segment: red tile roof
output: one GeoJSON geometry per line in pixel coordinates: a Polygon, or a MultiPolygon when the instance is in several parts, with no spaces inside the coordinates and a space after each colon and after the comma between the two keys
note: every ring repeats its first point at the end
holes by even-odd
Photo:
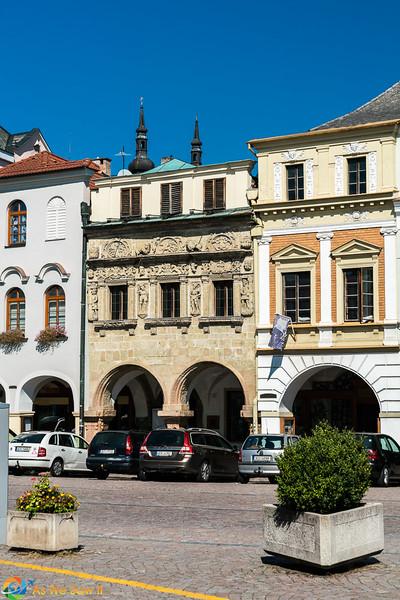
{"type": "Polygon", "coordinates": [[[0,178],[35,174],[75,169],[80,168],[88,168],[94,171],[99,171],[99,166],[89,159],[84,159],[72,161],[68,160],[46,151],[35,154],[27,158],[6,166],[0,169],[0,178]]]}

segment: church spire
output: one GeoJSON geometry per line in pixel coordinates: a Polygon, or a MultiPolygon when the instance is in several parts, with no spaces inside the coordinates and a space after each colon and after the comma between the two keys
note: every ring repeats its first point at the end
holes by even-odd
{"type": "Polygon", "coordinates": [[[194,136],[191,143],[191,162],[193,165],[198,166],[202,164],[202,143],[200,139],[199,131],[198,116],[196,115],[194,131],[194,136]]]}
{"type": "Polygon", "coordinates": [[[136,132],[136,155],[129,165],[129,171],[133,174],[141,173],[151,169],[154,167],[154,163],[148,158],[148,144],[147,129],[145,125],[144,113],[143,98],[140,99],[139,122],[136,132]]]}

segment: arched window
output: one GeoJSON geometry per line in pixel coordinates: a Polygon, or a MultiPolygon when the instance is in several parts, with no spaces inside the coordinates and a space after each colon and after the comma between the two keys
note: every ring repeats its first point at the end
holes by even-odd
{"type": "Polygon", "coordinates": [[[46,239],[48,240],[65,238],[66,232],[66,205],[64,200],[59,197],[54,197],[48,202],[47,207],[46,239]]]}
{"type": "Polygon", "coordinates": [[[65,326],[65,295],[63,289],[59,286],[51,286],[46,292],[46,327],[65,326]]]}
{"type": "Polygon", "coordinates": [[[8,212],[8,246],[23,245],[26,243],[26,233],[27,213],[25,204],[21,200],[16,200],[9,205],[8,212]]]}
{"type": "Polygon", "coordinates": [[[12,288],[7,294],[7,329],[12,330],[19,329],[23,331],[25,330],[25,298],[24,294],[21,290],[17,288],[12,288]]]}

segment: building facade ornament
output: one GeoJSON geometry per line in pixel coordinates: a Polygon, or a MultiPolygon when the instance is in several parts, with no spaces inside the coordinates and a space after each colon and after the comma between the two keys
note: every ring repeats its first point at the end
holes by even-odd
{"type": "Polygon", "coordinates": [[[368,211],[360,211],[356,210],[351,213],[345,213],[344,216],[345,220],[349,222],[349,221],[356,222],[361,222],[367,220],[369,213],[368,211]]]}
{"type": "Polygon", "coordinates": [[[111,259],[120,258],[124,258],[128,257],[132,255],[130,246],[127,240],[120,239],[116,239],[106,243],[104,247],[103,257],[111,259]]]}
{"type": "Polygon", "coordinates": [[[252,291],[249,277],[243,277],[241,281],[241,316],[251,316],[253,313],[253,295],[252,291]]]}
{"type": "Polygon", "coordinates": [[[393,226],[394,227],[385,227],[381,228],[380,232],[382,236],[393,236],[397,234],[397,228],[393,226]]]}
{"type": "Polygon", "coordinates": [[[278,201],[282,199],[282,163],[276,162],[278,163],[274,163],[274,200],[278,201]]]}
{"type": "Polygon", "coordinates": [[[340,155],[335,157],[335,194],[339,196],[344,194],[344,157],[340,155]]]}
{"type": "Polygon", "coordinates": [[[293,228],[301,226],[304,222],[304,218],[299,216],[293,216],[286,219],[285,220],[286,225],[289,227],[293,228]]]}
{"type": "Polygon", "coordinates": [[[332,239],[334,234],[330,231],[325,231],[327,232],[318,232],[316,236],[318,240],[330,240],[332,239]]]}
{"type": "Polygon", "coordinates": [[[358,142],[351,142],[353,143],[346,144],[342,146],[344,151],[347,153],[352,154],[360,153],[361,152],[365,152],[367,146],[366,143],[358,142]]]}
{"type": "Polygon", "coordinates": [[[305,178],[306,198],[312,198],[314,194],[313,168],[313,159],[307,159],[305,162],[305,178]]]}
{"type": "Polygon", "coordinates": [[[372,193],[376,192],[377,188],[377,155],[376,151],[373,151],[368,154],[368,192],[372,193]]]}
{"type": "Polygon", "coordinates": [[[138,313],[139,317],[144,318],[148,315],[148,302],[149,298],[148,285],[143,282],[138,285],[137,291],[138,293],[138,313]]]}
{"type": "Polygon", "coordinates": [[[302,158],[304,153],[302,150],[291,149],[289,150],[281,153],[282,158],[287,161],[289,161],[298,160],[302,158]]]}
{"type": "Polygon", "coordinates": [[[201,313],[201,283],[197,281],[197,282],[192,283],[190,290],[190,314],[193,316],[199,316],[201,313]]]}

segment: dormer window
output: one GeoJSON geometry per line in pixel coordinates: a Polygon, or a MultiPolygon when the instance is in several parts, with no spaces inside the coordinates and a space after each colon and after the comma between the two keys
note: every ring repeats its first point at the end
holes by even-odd
{"type": "Polygon", "coordinates": [[[304,167],[303,163],[298,163],[300,164],[286,165],[287,181],[287,188],[288,200],[304,200],[304,167]]]}
{"type": "Polygon", "coordinates": [[[357,157],[348,159],[348,187],[349,195],[360,194],[366,193],[366,157],[365,156],[361,157],[357,157]]]}

